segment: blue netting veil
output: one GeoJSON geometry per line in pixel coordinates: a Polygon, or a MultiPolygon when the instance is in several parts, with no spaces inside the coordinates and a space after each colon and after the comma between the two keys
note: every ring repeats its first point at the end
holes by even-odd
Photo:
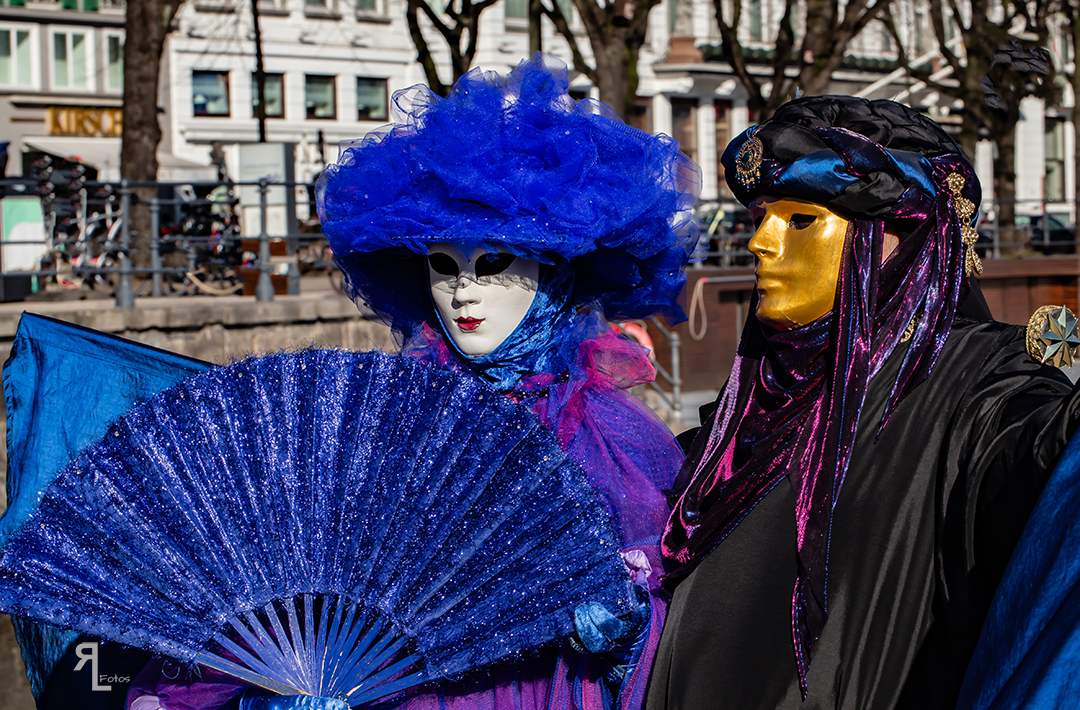
{"type": "Polygon", "coordinates": [[[422,321],[434,325],[423,258],[433,243],[455,243],[466,249],[505,250],[521,257],[549,264],[568,262],[575,272],[573,300],[577,304],[598,303],[609,320],[634,319],[662,313],[677,321],[684,316],[678,301],[697,238],[690,212],[700,190],[700,171],[671,138],[628,127],[607,107],[594,100],[575,101],[566,94],[570,79],[565,63],[538,53],[505,76],[475,69],[461,78],[445,100],[419,85],[394,94],[392,123],[342,147],[339,161],[325,170],[316,187],[321,225],[353,296],[369,305],[407,339],[422,321]]]}

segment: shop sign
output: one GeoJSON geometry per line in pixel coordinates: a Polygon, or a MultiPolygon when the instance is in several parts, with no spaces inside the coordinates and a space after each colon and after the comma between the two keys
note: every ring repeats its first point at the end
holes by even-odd
{"type": "Polygon", "coordinates": [[[102,108],[56,106],[47,108],[48,135],[87,136],[121,136],[123,112],[121,108],[102,108]]]}

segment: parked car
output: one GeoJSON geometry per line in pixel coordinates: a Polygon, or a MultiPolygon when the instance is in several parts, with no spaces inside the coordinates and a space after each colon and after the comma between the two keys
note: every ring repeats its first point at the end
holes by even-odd
{"type": "Polygon", "coordinates": [[[1053,214],[1043,215],[1016,215],[1016,225],[1025,229],[1030,235],[1030,242],[1032,249],[1047,254],[1070,254],[1076,252],[1076,243],[1075,228],[1067,224],[1065,216],[1053,214]]]}
{"type": "Polygon", "coordinates": [[[709,256],[705,262],[724,266],[745,266],[754,264],[754,258],[747,249],[747,245],[755,230],[749,211],[740,205],[722,207],[719,211],[704,214],[702,220],[709,235],[709,256]]]}
{"type": "MultiPolygon", "coordinates": [[[[1015,227],[1023,233],[1027,246],[1033,250],[1045,254],[1070,254],[1076,252],[1076,244],[1075,227],[1068,225],[1066,216],[1048,213],[1044,215],[1015,215],[1015,227]]],[[[983,219],[977,227],[979,238],[977,244],[979,253],[984,256],[991,254],[994,239],[995,227],[991,220],[983,219]]]]}

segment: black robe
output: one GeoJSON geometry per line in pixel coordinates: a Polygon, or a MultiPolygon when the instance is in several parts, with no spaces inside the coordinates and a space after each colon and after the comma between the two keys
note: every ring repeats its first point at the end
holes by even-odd
{"type": "MultiPolygon", "coordinates": [[[[827,589],[828,620],[812,654],[807,679],[809,696],[803,701],[797,676],[791,628],[791,601],[796,575],[794,495],[785,477],[702,563],[676,588],[650,682],[647,710],[791,708],[952,708],[997,584],[1047,477],[1075,427],[1080,402],[1069,380],[1058,370],[1035,363],[1024,351],[1024,329],[994,322],[979,322],[959,316],[931,376],[901,402],[877,441],[878,424],[904,350],[900,348],[871,383],[859,423],[851,461],[833,513],[827,589]]],[[[698,437],[688,455],[699,457],[704,437],[698,437]]]]}

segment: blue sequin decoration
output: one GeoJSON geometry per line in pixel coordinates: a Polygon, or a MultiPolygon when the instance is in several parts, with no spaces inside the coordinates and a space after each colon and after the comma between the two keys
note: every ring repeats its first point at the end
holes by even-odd
{"type": "Polygon", "coordinates": [[[228,644],[249,651],[276,644],[304,652],[272,654],[249,665],[267,687],[334,697],[355,675],[327,670],[345,657],[370,666],[379,683],[417,670],[416,679],[453,676],[570,634],[573,608],[588,599],[625,612],[631,603],[610,520],[597,501],[584,474],[529,412],[476,380],[389,354],[315,350],[254,358],[192,377],[131,410],[59,475],[0,555],[0,610],[211,666],[215,657],[236,662],[228,644]]]}

